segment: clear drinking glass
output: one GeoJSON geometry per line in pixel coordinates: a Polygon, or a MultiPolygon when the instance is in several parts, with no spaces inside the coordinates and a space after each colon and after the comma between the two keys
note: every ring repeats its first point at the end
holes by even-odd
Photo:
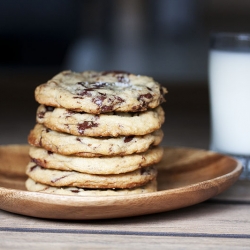
{"type": "Polygon", "coordinates": [[[210,97],[211,119],[211,144],[210,148],[215,151],[230,155],[241,161],[244,168],[241,178],[246,178],[250,179],[250,93],[250,34],[220,33],[213,33],[210,38],[209,63],[209,83],[210,97]]]}

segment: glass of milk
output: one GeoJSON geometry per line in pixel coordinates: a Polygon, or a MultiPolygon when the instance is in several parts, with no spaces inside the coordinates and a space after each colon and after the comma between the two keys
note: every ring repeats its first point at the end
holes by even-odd
{"type": "Polygon", "coordinates": [[[211,150],[231,155],[241,161],[244,167],[244,170],[241,177],[250,179],[250,34],[220,33],[211,34],[209,57],[209,82],[211,113],[211,150]]]}

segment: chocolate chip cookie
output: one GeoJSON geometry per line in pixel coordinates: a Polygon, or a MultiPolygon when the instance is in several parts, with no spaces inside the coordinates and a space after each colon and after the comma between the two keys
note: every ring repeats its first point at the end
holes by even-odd
{"type": "Polygon", "coordinates": [[[111,157],[109,156],[103,157],[85,158],[87,157],[67,156],[63,155],[54,153],[46,150],[42,148],[34,147],[30,147],[29,155],[34,163],[42,167],[51,169],[69,171],[76,171],[84,173],[93,174],[100,174],[104,175],[109,174],[117,174],[129,172],[158,163],[162,159],[163,153],[163,147],[154,147],[150,149],[143,153],[127,155],[128,156],[115,156],[111,157]]]}
{"type": "Polygon", "coordinates": [[[26,174],[32,179],[37,182],[48,185],[57,187],[74,186],[84,188],[102,189],[119,188],[132,188],[144,185],[150,181],[156,178],[157,172],[156,168],[152,166],[147,167],[136,170],[131,172],[119,174],[105,175],[94,175],[72,171],[62,171],[58,170],[46,169],[40,166],[33,162],[30,162],[27,167],[26,174]]]}
{"type": "Polygon", "coordinates": [[[33,130],[29,133],[28,141],[30,145],[38,147],[42,147],[47,150],[56,153],[64,155],[72,155],[84,157],[112,156],[121,155],[129,155],[135,153],[139,153],[144,152],[150,148],[150,146],[155,146],[159,145],[163,138],[163,132],[161,129],[153,132],[153,133],[141,136],[131,136],[109,137],[98,137],[76,136],[51,130],[40,124],[36,124],[33,130]]]}
{"type": "Polygon", "coordinates": [[[96,137],[101,136],[109,136],[116,137],[122,135],[126,136],[133,135],[143,135],[148,134],[160,128],[164,121],[165,117],[162,106],[142,112],[112,112],[98,115],[85,113],[86,112],[77,112],[61,108],[56,108],[49,106],[40,105],[37,110],[37,114],[36,119],[38,123],[43,124],[48,128],[59,132],[63,132],[79,136],[92,136],[96,137]]]}
{"type": "Polygon", "coordinates": [[[91,189],[75,187],[55,187],[44,184],[42,184],[38,182],[36,182],[30,178],[29,177],[26,181],[26,186],[27,190],[31,191],[47,193],[52,194],[65,195],[84,196],[111,196],[126,195],[141,194],[153,192],[157,191],[157,183],[156,179],[154,179],[146,184],[142,186],[128,189],[127,188],[123,189],[91,189]]]}
{"type": "Polygon", "coordinates": [[[122,72],[105,72],[87,71],[80,73],[69,71],[63,71],[47,82],[38,86],[35,91],[35,97],[38,103],[48,106],[63,108],[75,111],[91,113],[92,114],[98,114],[116,111],[125,112],[131,112],[144,111],[150,108],[155,108],[164,102],[164,94],[168,91],[150,77],[122,72]]]}

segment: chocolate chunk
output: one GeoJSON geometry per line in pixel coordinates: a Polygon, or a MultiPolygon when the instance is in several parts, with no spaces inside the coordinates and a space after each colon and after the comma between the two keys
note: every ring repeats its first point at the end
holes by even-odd
{"type": "Polygon", "coordinates": [[[40,166],[43,165],[43,161],[39,159],[32,158],[32,162],[33,162],[40,166]]]}
{"type": "Polygon", "coordinates": [[[131,136],[127,136],[124,138],[124,142],[127,143],[133,140],[134,136],[133,135],[131,136]]]}
{"type": "Polygon", "coordinates": [[[83,99],[83,97],[75,96],[74,95],[73,99],[83,99]]]}
{"type": "Polygon", "coordinates": [[[36,167],[37,169],[38,165],[36,165],[30,168],[30,172],[32,172],[36,167]]]}
{"type": "Polygon", "coordinates": [[[132,107],[132,111],[135,112],[139,111],[143,111],[147,110],[147,104],[148,103],[144,102],[140,105],[137,105],[132,107]]]}
{"type": "Polygon", "coordinates": [[[93,98],[92,102],[93,100],[93,104],[94,103],[100,107],[102,107],[102,104],[103,102],[106,98],[106,94],[101,94],[103,95],[99,95],[94,98],[93,98]]]}
{"type": "Polygon", "coordinates": [[[93,83],[85,82],[78,82],[78,84],[85,88],[86,93],[87,92],[102,88],[108,85],[108,83],[104,82],[91,82],[93,83]]]}
{"type": "Polygon", "coordinates": [[[125,100],[118,96],[116,96],[116,100],[119,102],[117,103],[121,103],[125,101],[125,100]]]}
{"type": "Polygon", "coordinates": [[[142,105],[138,106],[138,110],[142,111],[143,110],[144,110],[148,107],[148,100],[153,99],[151,98],[153,98],[152,94],[148,93],[146,94],[141,95],[137,98],[138,102],[139,100],[141,104],[142,105]],[[147,100],[145,99],[149,99],[147,100]]]}
{"type": "Polygon", "coordinates": [[[73,193],[79,193],[81,191],[77,190],[69,190],[73,193]]]}
{"type": "Polygon", "coordinates": [[[60,180],[69,176],[70,174],[66,175],[65,175],[61,177],[51,180],[52,183],[54,183],[60,180]]]}
{"type": "MultiPolygon", "coordinates": [[[[106,85],[106,83],[101,83],[97,82],[95,83],[81,82],[76,83],[84,88],[83,90],[81,89],[78,91],[77,95],[82,96],[84,96],[91,97],[92,95],[91,91],[93,91],[97,89],[101,88],[101,87],[106,85]]],[[[75,99],[78,97],[74,97],[75,99]]]]}
{"type": "Polygon", "coordinates": [[[147,99],[152,99],[153,98],[152,94],[148,93],[146,94],[141,95],[136,99],[139,101],[142,99],[146,98],[147,99]]]}
{"type": "Polygon", "coordinates": [[[124,102],[124,99],[120,98],[122,97],[114,96],[114,95],[110,98],[106,98],[106,94],[105,96],[101,96],[97,97],[92,101],[99,106],[101,110],[102,114],[103,113],[111,112],[114,108],[114,106],[120,103],[124,102]],[[108,103],[110,103],[110,105],[102,105],[104,100],[107,100],[108,103]]]}
{"type": "Polygon", "coordinates": [[[87,129],[94,128],[92,127],[97,127],[98,125],[99,124],[92,121],[84,121],[83,123],[79,123],[77,127],[78,129],[78,131],[81,135],[85,133],[83,132],[87,129]]]}
{"type": "Polygon", "coordinates": [[[109,106],[105,105],[101,107],[101,109],[102,113],[106,113],[112,111],[113,107],[114,106],[109,106]]]}
{"type": "Polygon", "coordinates": [[[93,96],[91,95],[93,94],[88,91],[92,91],[87,89],[79,93],[78,94],[78,95],[90,97],[93,96]]]}
{"type": "Polygon", "coordinates": [[[47,151],[48,154],[51,155],[54,153],[51,151],[47,151]]]}
{"type": "Polygon", "coordinates": [[[141,106],[139,105],[135,105],[137,106],[133,106],[132,109],[134,112],[139,111],[141,106]]]}

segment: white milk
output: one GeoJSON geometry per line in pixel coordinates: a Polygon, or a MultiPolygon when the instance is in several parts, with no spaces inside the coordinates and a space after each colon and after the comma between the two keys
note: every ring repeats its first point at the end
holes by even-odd
{"type": "Polygon", "coordinates": [[[250,53],[238,52],[227,52],[215,50],[211,50],[209,58],[209,72],[210,90],[212,135],[211,148],[217,151],[228,153],[246,155],[250,155],[250,53]]]}

